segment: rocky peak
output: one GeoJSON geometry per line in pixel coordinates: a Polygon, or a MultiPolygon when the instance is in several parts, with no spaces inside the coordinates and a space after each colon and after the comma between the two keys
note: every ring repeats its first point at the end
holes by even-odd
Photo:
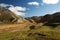
{"type": "Polygon", "coordinates": [[[0,7],[0,22],[5,23],[20,23],[24,22],[24,18],[21,17],[7,9],[0,7]]]}

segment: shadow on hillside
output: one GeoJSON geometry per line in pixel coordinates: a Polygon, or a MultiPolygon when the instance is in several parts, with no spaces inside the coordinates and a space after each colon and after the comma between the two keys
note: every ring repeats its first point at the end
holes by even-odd
{"type": "Polygon", "coordinates": [[[51,23],[47,22],[49,23],[44,23],[43,27],[44,26],[52,26],[50,27],[55,28],[60,25],[60,23],[51,23]]]}

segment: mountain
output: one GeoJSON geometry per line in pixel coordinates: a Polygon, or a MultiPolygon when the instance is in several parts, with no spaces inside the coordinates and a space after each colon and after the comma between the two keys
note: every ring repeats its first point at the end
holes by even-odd
{"type": "Polygon", "coordinates": [[[28,20],[33,23],[40,23],[40,21],[42,17],[43,16],[35,16],[31,17],[28,17],[24,19],[28,20]],[[32,20],[33,20],[33,21],[32,22],[32,20]]]}
{"type": "Polygon", "coordinates": [[[56,23],[56,22],[60,23],[60,12],[57,12],[53,14],[48,14],[44,16],[43,17],[42,19],[41,17],[41,22],[47,22],[56,23]]]}
{"type": "Polygon", "coordinates": [[[25,19],[21,17],[7,9],[0,7],[0,23],[22,23],[26,20],[25,19]]]}
{"type": "Polygon", "coordinates": [[[0,40],[60,40],[60,31],[59,30],[60,30],[60,12],[57,12],[53,14],[48,14],[44,16],[33,16],[33,17],[22,18],[21,16],[19,16],[7,9],[4,8],[0,8],[0,23],[4,23],[4,24],[1,25],[1,24],[0,24],[0,40]],[[5,24],[5,23],[12,23],[12,24],[5,24]],[[15,24],[16,22],[17,24],[15,24]],[[14,24],[13,23],[14,23],[14,24]],[[21,23],[21,24],[20,23],[21,23]]]}
{"type": "Polygon", "coordinates": [[[33,22],[32,20],[34,20],[36,23],[47,23],[48,22],[54,23],[55,22],[56,23],[56,22],[59,22],[60,23],[60,12],[57,12],[52,14],[47,14],[43,16],[33,16],[33,17],[24,18],[28,20],[33,22]],[[33,19],[31,20],[31,19],[33,19]]]}

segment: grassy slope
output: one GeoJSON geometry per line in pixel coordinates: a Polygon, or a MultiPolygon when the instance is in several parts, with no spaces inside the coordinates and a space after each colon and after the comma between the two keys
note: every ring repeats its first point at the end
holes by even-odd
{"type": "Polygon", "coordinates": [[[24,31],[19,31],[13,32],[7,31],[5,30],[0,33],[0,40],[60,40],[60,26],[56,27],[58,28],[52,29],[50,27],[46,26],[40,26],[40,24],[38,25],[41,27],[31,30],[30,31],[29,26],[26,27],[22,29],[24,31]],[[28,35],[31,33],[31,35],[29,37],[28,35]],[[39,34],[43,34],[41,35],[37,35],[39,34]],[[34,34],[37,33],[38,33],[38,34],[34,34]],[[46,36],[41,36],[44,35],[46,36]]]}

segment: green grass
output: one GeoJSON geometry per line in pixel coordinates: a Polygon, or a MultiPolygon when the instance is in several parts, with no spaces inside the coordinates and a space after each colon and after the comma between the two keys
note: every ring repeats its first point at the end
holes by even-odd
{"type": "Polygon", "coordinates": [[[5,30],[1,32],[0,33],[0,40],[60,40],[60,26],[59,26],[54,29],[52,29],[48,26],[42,26],[39,28],[34,29],[30,30],[29,27],[30,26],[26,27],[23,29],[22,30],[24,31],[21,31],[11,32],[7,30],[8,31],[5,30]],[[46,35],[46,36],[37,35],[39,34],[46,35]],[[31,35],[29,37],[28,35],[31,33],[31,35]],[[37,33],[38,33],[38,34],[34,34],[37,33]]]}

